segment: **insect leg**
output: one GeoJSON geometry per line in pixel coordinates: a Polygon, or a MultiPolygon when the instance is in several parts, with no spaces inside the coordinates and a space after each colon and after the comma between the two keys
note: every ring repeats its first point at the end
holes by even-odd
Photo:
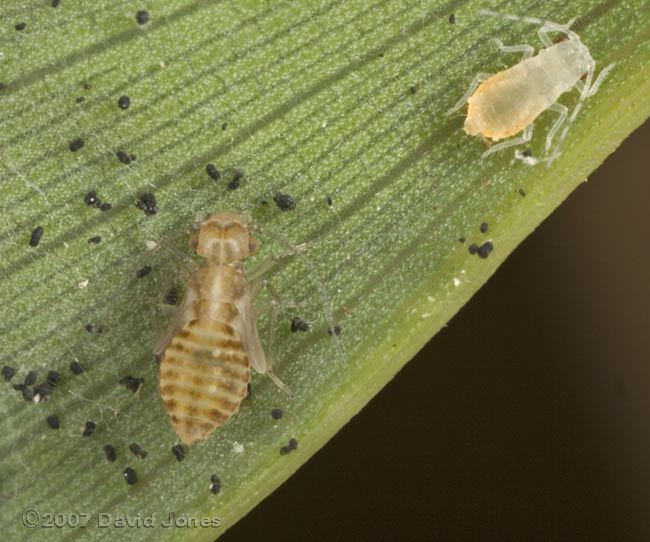
{"type": "MultiPolygon", "coordinates": [[[[285,247],[288,247],[288,251],[281,256],[296,256],[308,270],[312,283],[316,289],[322,305],[325,318],[329,329],[334,329],[336,325],[329,296],[324,286],[324,281],[320,278],[318,270],[305,253],[309,249],[317,243],[315,241],[305,242],[295,246],[288,241],[280,234],[257,227],[256,229],[285,247]]],[[[332,336],[337,354],[340,360],[345,363],[346,359],[338,334],[334,333],[332,336]]]]}
{"type": "Polygon", "coordinates": [[[588,96],[592,86],[591,83],[595,69],[595,61],[591,60],[587,69],[587,76],[582,89],[581,95],[569,118],[564,127],[556,145],[553,154],[548,158],[547,165],[554,161],[559,153],[559,149],[565,138],[573,122],[581,109],[583,103],[588,96]]]}
{"type": "Polygon", "coordinates": [[[591,97],[597,92],[599,87],[605,78],[611,70],[615,67],[616,63],[612,63],[601,70],[601,71],[596,80],[589,88],[586,94],[586,97],[591,97]]]}
{"type": "MultiPolygon", "coordinates": [[[[288,393],[290,393],[288,388],[272,370],[273,354],[273,346],[275,339],[275,330],[277,322],[277,306],[280,301],[280,297],[274,288],[265,279],[260,279],[251,285],[253,294],[257,293],[261,287],[265,287],[269,292],[271,296],[271,300],[269,310],[269,322],[267,338],[266,351],[262,349],[257,333],[249,334],[249,342],[247,350],[251,364],[256,372],[267,375],[278,388],[288,393]]],[[[245,324],[245,328],[249,330],[253,330],[255,316],[251,306],[248,303],[242,313],[245,324]]]]}
{"type": "Polygon", "coordinates": [[[555,103],[548,107],[548,110],[555,111],[559,115],[557,119],[550,130],[547,136],[546,145],[545,149],[546,149],[547,154],[551,147],[552,141],[555,135],[565,121],[567,117],[568,113],[568,109],[566,106],[556,103],[555,103]]]}
{"type": "Polygon", "coordinates": [[[269,322],[267,338],[266,355],[266,374],[278,388],[288,393],[290,392],[287,387],[272,370],[273,356],[273,347],[275,339],[275,331],[277,323],[277,306],[279,302],[279,296],[273,287],[265,280],[264,285],[271,295],[272,299],[269,311],[269,322]]]}
{"type": "Polygon", "coordinates": [[[448,116],[460,109],[464,106],[468,99],[476,90],[480,83],[485,81],[490,78],[494,74],[486,73],[479,73],[472,82],[467,90],[464,94],[452,108],[445,113],[445,116],[448,116]]]}
{"type": "Polygon", "coordinates": [[[549,37],[545,26],[538,28],[538,36],[540,40],[544,45],[547,49],[553,46],[553,42],[552,41],[549,37]]]}
{"type": "Polygon", "coordinates": [[[533,56],[534,52],[534,48],[531,46],[526,44],[520,45],[508,46],[504,45],[502,41],[496,38],[494,40],[501,51],[508,53],[513,53],[522,52],[523,54],[521,61],[525,60],[533,56]]]}
{"type": "Polygon", "coordinates": [[[531,123],[523,129],[521,137],[511,139],[500,143],[493,146],[481,155],[482,159],[493,153],[512,146],[520,145],[526,143],[531,140],[533,131],[533,124],[531,123]]]}
{"type": "Polygon", "coordinates": [[[253,283],[257,281],[268,272],[283,259],[292,256],[296,256],[305,252],[315,244],[310,242],[304,242],[284,252],[268,257],[247,272],[246,276],[251,283],[253,283]]]}

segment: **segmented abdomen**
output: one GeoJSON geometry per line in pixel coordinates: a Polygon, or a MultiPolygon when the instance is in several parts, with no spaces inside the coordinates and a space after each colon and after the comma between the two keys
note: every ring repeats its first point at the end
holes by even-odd
{"type": "Polygon", "coordinates": [[[175,431],[183,443],[188,444],[204,439],[237,412],[242,399],[246,396],[250,375],[248,356],[234,328],[229,324],[206,319],[194,319],[185,325],[172,340],[162,356],[159,375],[160,392],[175,431]]]}

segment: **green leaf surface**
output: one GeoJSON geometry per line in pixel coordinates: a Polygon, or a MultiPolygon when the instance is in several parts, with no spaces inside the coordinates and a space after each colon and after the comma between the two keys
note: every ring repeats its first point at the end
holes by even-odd
{"type": "MultiPolygon", "coordinates": [[[[213,540],[288,477],[365,404],[472,295],[507,256],[650,112],[650,10],[644,1],[508,3],[507,12],[564,21],[577,16],[574,26],[600,67],[617,63],[597,94],[584,105],[552,166],[529,167],[513,159],[511,148],[482,160],[483,143],[464,134],[461,116],[444,117],[477,72],[496,72],[518,61],[498,51],[491,39],[538,45],[534,25],[477,16],[478,8],[507,9],[473,2],[222,2],[173,0],[147,3],[150,21],[140,26],[132,2],[34,1],[4,3],[0,10],[0,151],[1,159],[0,273],[1,364],[17,370],[10,383],[1,382],[0,495],[3,534],[7,540],[41,540],[45,535],[62,540],[213,540]],[[231,421],[177,462],[169,449],[177,442],[157,391],[157,368],[151,352],[167,320],[154,308],[171,285],[183,283],[187,228],[210,212],[223,210],[248,214],[264,231],[275,232],[293,243],[312,242],[306,257],[285,259],[265,276],[287,305],[274,324],[269,320],[267,294],[258,297],[261,333],[274,330],[273,351],[276,371],[292,391],[286,395],[261,375],[253,377],[251,397],[231,421]],[[12,388],[34,370],[41,384],[50,369],[62,374],[50,400],[33,404],[12,388]],[[214,526],[193,529],[161,526],[171,511],[179,518],[218,518],[214,526]],[[155,194],[160,212],[149,217],[134,205],[144,191],[155,194]],[[115,528],[116,518],[152,518],[157,528],[115,528]],[[489,241],[495,246],[487,260],[468,253],[468,244],[489,241]],[[272,200],[277,193],[292,195],[296,210],[282,212],[272,200]],[[103,211],[83,203],[90,189],[113,208],[103,211]],[[145,379],[136,395],[117,382],[126,375],[145,379]],[[289,324],[294,315],[309,321],[310,331],[291,333],[289,324]],[[42,529],[50,513],[53,520],[87,525],[42,529]],[[327,335],[330,310],[342,331],[338,338],[327,335]],[[127,466],[137,471],[138,483],[127,486],[122,473],[127,466]],[[209,488],[213,473],[221,479],[221,493],[213,495],[209,488]],[[44,228],[38,247],[28,245],[36,226],[44,228]],[[106,462],[103,445],[115,446],[117,461],[106,462]],[[128,451],[132,442],[149,452],[143,460],[128,451]],[[205,173],[210,162],[223,174],[216,182],[205,173]],[[97,423],[92,436],[80,434],[88,419],[97,423]],[[60,429],[49,429],[45,417],[56,413],[60,429]],[[42,516],[37,528],[24,526],[33,517],[30,508],[42,516]],[[290,438],[297,438],[298,449],[281,455],[290,438]],[[86,371],[74,376],[68,365],[77,360],[86,371]],[[151,265],[151,274],[135,279],[135,270],[151,265]],[[136,156],[126,165],[117,158],[117,151],[136,156]],[[147,252],[147,241],[159,241],[160,251],[147,252]],[[121,95],[131,98],[127,110],[117,106],[121,95]],[[79,138],[84,145],[73,153],[69,145],[79,138]],[[102,327],[102,333],[86,331],[88,323],[102,327]],[[279,421],[270,416],[275,407],[284,411],[279,421]],[[482,221],[491,224],[488,234],[478,231],[482,221]],[[241,174],[240,187],[229,185],[241,174]]],[[[260,254],[246,264],[249,270],[287,248],[262,232],[260,254]]],[[[540,155],[554,115],[544,113],[535,126],[534,155],[540,155]]],[[[560,98],[568,106],[576,104],[576,92],[560,98]]]]}

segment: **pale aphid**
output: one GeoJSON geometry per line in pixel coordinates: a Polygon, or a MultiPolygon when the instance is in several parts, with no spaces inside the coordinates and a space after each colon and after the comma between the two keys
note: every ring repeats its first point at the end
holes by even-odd
{"type": "Polygon", "coordinates": [[[256,372],[267,374],[279,387],[284,388],[282,382],[274,375],[260,342],[252,301],[252,288],[242,269],[242,262],[257,251],[258,243],[253,235],[251,226],[244,217],[228,212],[222,212],[210,216],[201,223],[199,230],[190,240],[190,245],[205,261],[205,265],[194,272],[188,282],[184,298],[174,320],[154,349],[160,357],[159,386],[165,408],[170,416],[174,430],[184,444],[188,444],[205,439],[218,427],[227,422],[238,409],[247,392],[251,365],[256,372]]]}
{"type": "Polygon", "coordinates": [[[524,144],[531,140],[533,131],[533,122],[545,110],[553,111],[559,115],[546,137],[545,157],[537,159],[516,149],[515,156],[530,165],[544,160],[549,164],[558,156],[559,148],[585,100],[595,94],[607,73],[613,68],[614,64],[606,66],[593,83],[596,64],[589,51],[576,33],[569,29],[574,19],[564,25],[536,18],[502,14],[487,10],[480,10],[480,14],[540,25],[538,35],[545,47],[534,57],[534,47],[527,45],[506,46],[499,40],[494,40],[503,52],[520,52],[524,55],[519,63],[497,74],[479,73],[464,95],[445,115],[450,115],[468,103],[468,109],[464,129],[470,135],[477,135],[497,141],[522,133],[518,136],[494,145],[481,156],[483,157],[508,147],[524,144]],[[580,93],[580,97],[570,116],[566,106],[557,103],[558,97],[575,87],[580,93]],[[548,36],[548,32],[559,32],[567,38],[554,44],[548,36]],[[564,123],[563,129],[552,151],[553,139],[564,123]]]}

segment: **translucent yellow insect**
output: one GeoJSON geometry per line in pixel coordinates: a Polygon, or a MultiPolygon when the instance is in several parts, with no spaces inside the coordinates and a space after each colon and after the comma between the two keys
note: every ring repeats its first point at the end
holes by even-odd
{"type": "Polygon", "coordinates": [[[190,245],[205,261],[206,265],[195,271],[189,280],[183,301],[174,320],[155,348],[155,353],[161,357],[159,375],[160,392],[174,430],[183,443],[190,444],[208,437],[216,428],[225,423],[238,411],[241,402],[246,395],[250,376],[250,365],[256,372],[267,374],[281,389],[284,385],[272,372],[259,339],[252,302],[252,287],[243,272],[242,262],[257,251],[258,244],[246,219],[233,213],[223,212],[210,216],[201,223],[199,231],[190,240],[190,245]]]}
{"type": "Polygon", "coordinates": [[[521,132],[520,136],[494,145],[481,156],[483,157],[508,147],[524,144],[531,140],[533,131],[533,122],[545,109],[557,113],[558,117],[547,135],[545,148],[546,156],[538,159],[516,149],[515,156],[530,165],[545,160],[549,165],[557,156],[562,142],[586,99],[594,95],[605,77],[615,65],[611,64],[602,70],[597,79],[592,83],[596,65],[587,48],[576,33],[569,29],[575,18],[564,25],[536,18],[506,15],[482,9],[479,14],[540,25],[538,35],[545,47],[534,57],[534,47],[527,45],[506,46],[499,40],[494,40],[503,52],[520,52],[524,55],[519,63],[496,74],[479,73],[463,96],[445,115],[450,115],[469,103],[464,128],[469,135],[477,135],[497,141],[513,136],[521,132]],[[558,97],[575,87],[580,93],[580,98],[569,117],[567,107],[557,103],[558,97]],[[548,36],[548,32],[560,32],[567,38],[554,44],[548,36]],[[552,152],[553,139],[564,123],[563,129],[552,152]]]}

